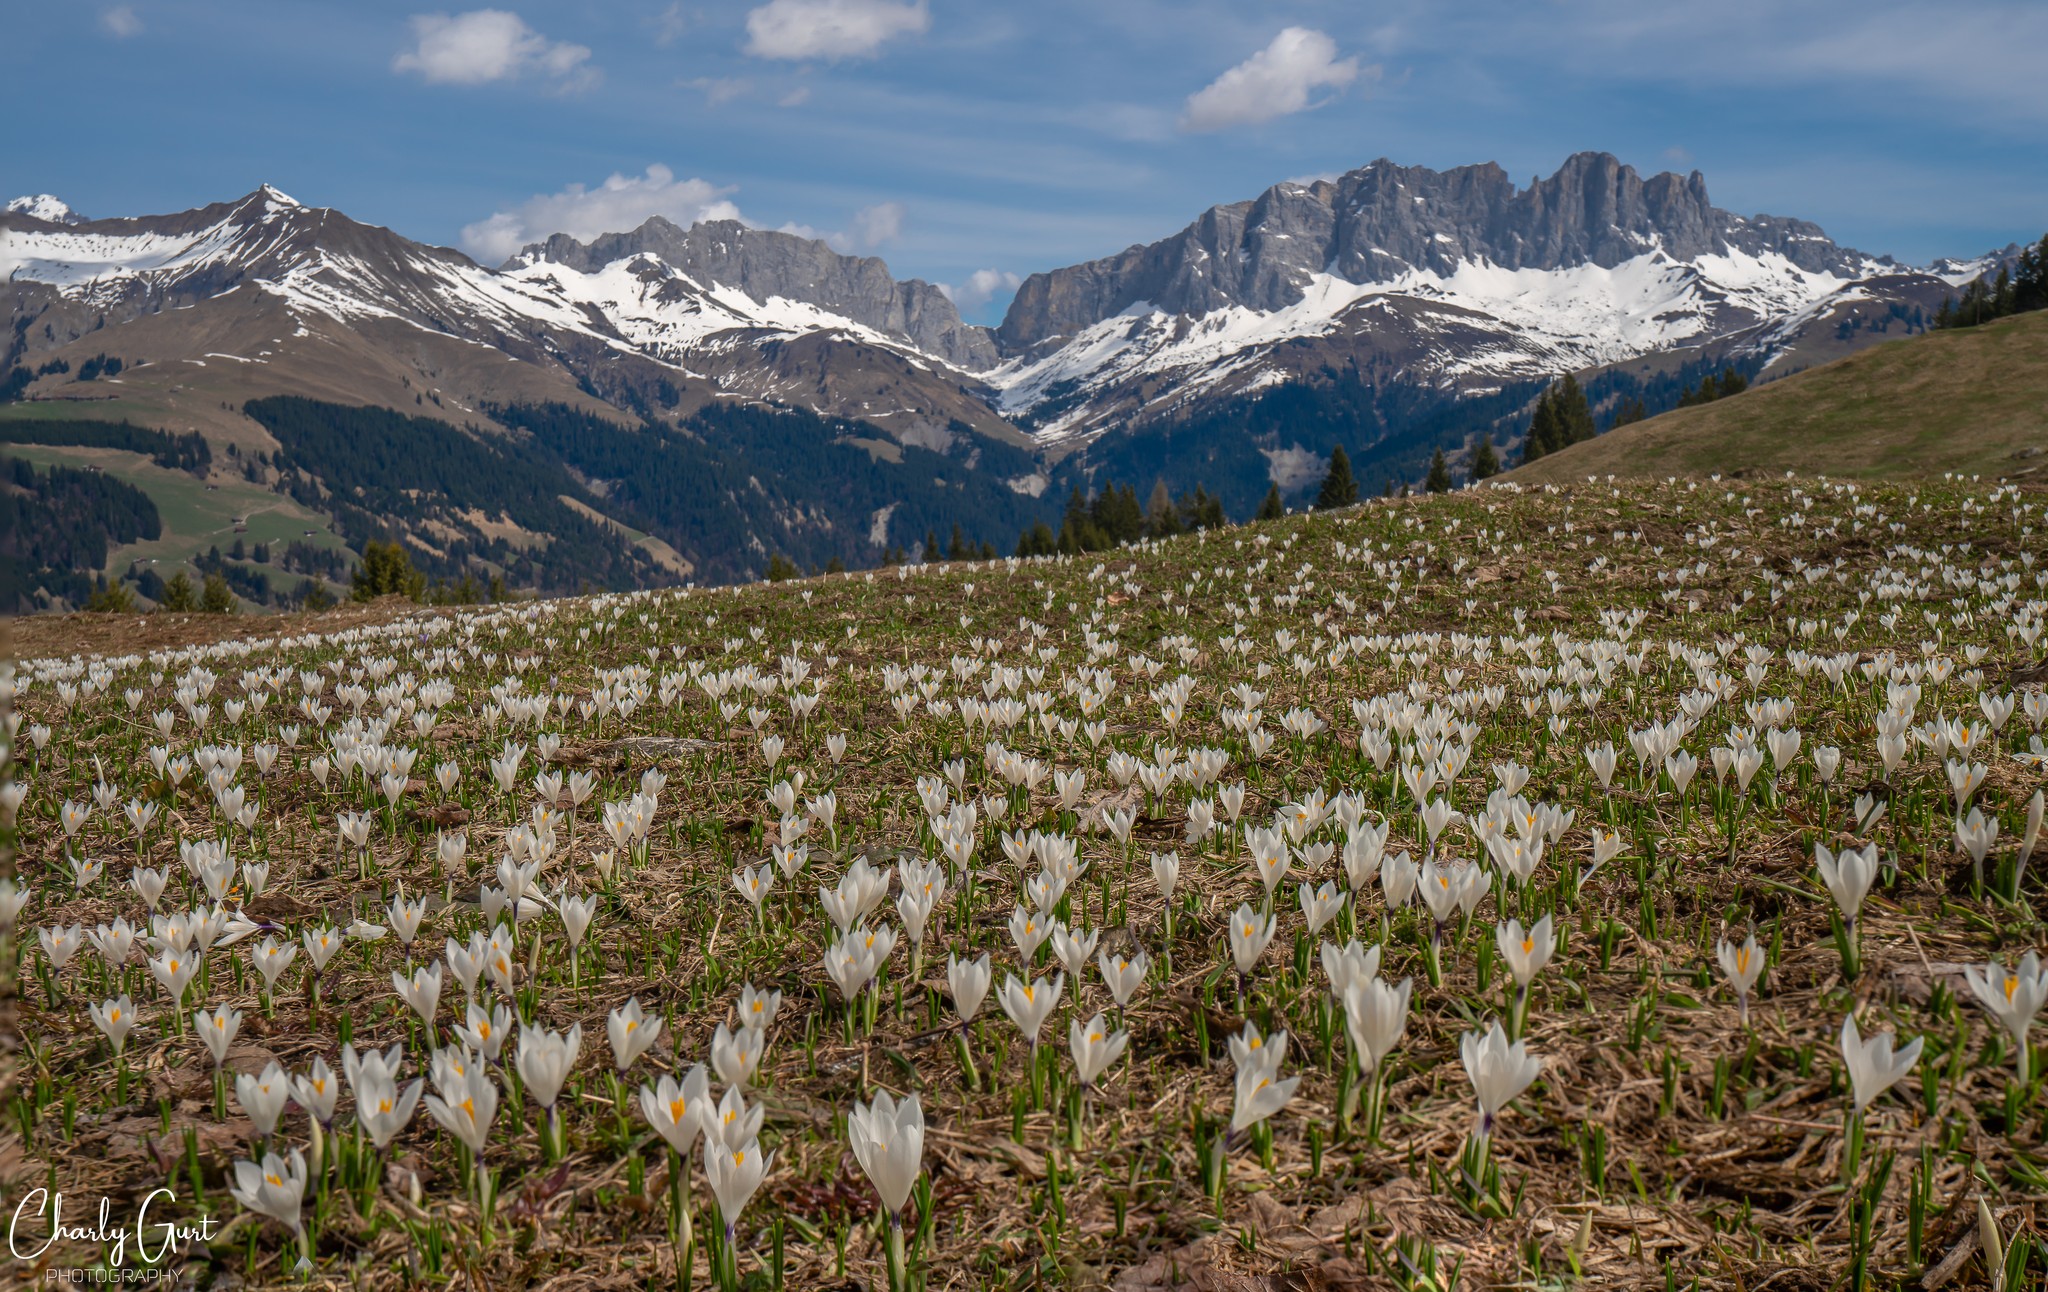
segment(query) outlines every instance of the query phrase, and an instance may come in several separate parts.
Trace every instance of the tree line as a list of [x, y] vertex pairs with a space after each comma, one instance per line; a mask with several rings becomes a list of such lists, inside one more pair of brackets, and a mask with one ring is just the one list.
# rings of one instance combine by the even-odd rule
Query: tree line
[[58, 466], [41, 469], [22, 459], [6, 458], [0, 465], [0, 607], [19, 612], [35, 608], [38, 593], [82, 604], [93, 592], [93, 572], [103, 567], [113, 546], [161, 537], [162, 521], [154, 502], [142, 490], [103, 473]]
[[2014, 266], [2001, 266], [1995, 278], [1983, 275], [1966, 286], [1960, 300], [1945, 297], [1935, 316], [1933, 325], [1937, 330], [1973, 327], [2001, 318], [2048, 308], [2048, 235], [2044, 235], [2040, 242], [2023, 250]]
[[125, 421], [115, 423], [86, 419], [26, 418], [0, 420], [0, 443], [116, 449], [144, 454], [159, 466], [204, 477], [210, 467], [213, 456], [205, 437], [197, 432], [179, 434], [133, 425]]
[[1076, 485], [1070, 493], [1056, 533], [1046, 521], [1039, 521], [1021, 536], [1016, 552], [1018, 556], [1072, 555], [1107, 550], [1140, 540], [1163, 538], [1188, 531], [1216, 527], [1227, 523], [1221, 500], [1199, 485], [1176, 500], [1171, 496], [1164, 479], [1156, 480], [1147, 503], [1141, 506], [1132, 485], [1109, 483], [1089, 498]]

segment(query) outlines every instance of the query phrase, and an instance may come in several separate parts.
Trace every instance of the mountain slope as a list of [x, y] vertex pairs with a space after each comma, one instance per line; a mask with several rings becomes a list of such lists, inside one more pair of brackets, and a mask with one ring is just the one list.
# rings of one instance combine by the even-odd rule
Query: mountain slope
[[[459, 418], [487, 402], [592, 401], [637, 415], [680, 416], [720, 396], [791, 398], [820, 415], [889, 414], [911, 435], [941, 436], [955, 422], [1021, 443], [959, 371], [918, 351], [919, 340], [968, 356], [993, 357], [985, 336], [960, 324], [950, 302], [923, 283], [892, 284], [881, 261], [839, 256], [824, 245], [779, 234], [769, 240], [716, 225], [688, 236], [659, 221], [623, 238], [641, 244], [589, 250], [562, 238], [532, 250], [504, 273], [324, 208], [308, 207], [267, 186], [241, 199], [168, 216], [62, 224], [36, 217], [48, 203], [0, 213], [0, 301], [8, 305], [15, 331], [0, 344], [0, 368], [79, 362], [97, 352], [120, 353], [129, 368], [118, 395], [225, 435], [254, 433], [246, 424], [222, 419], [212, 381], [194, 397], [183, 378], [221, 361], [250, 365], [251, 394], [332, 392], [322, 372], [364, 373], [354, 400], [433, 415], [433, 394]], [[803, 338], [820, 342], [807, 353], [834, 374], [779, 372], [763, 352]], [[27, 392], [34, 398], [105, 398], [61, 371], [38, 379]], [[657, 252], [736, 271], [750, 286], [693, 280]], [[762, 289], [808, 282], [823, 306]], [[832, 305], [875, 315], [875, 327], [833, 312]], [[716, 260], [721, 242], [740, 248]]]
[[[613, 583], [758, 574], [771, 554], [860, 565], [959, 521], [966, 539], [1006, 547], [1069, 494], [1117, 482], [1180, 496], [1201, 487], [1244, 516], [1272, 485], [1300, 503], [1340, 445], [1369, 489], [1417, 479], [1436, 447], [1459, 455], [1485, 435], [1509, 449], [1544, 383], [1579, 371], [1607, 412], [1623, 398], [1669, 408], [1680, 385], [1725, 364], [1768, 379], [1922, 330], [1942, 297], [2005, 253], [1916, 269], [1837, 245], [1811, 223], [1715, 208], [1699, 174], [1642, 176], [1609, 154], [1582, 153], [1524, 186], [1493, 164], [1439, 171], [1382, 162], [1212, 208], [1172, 237], [1026, 280], [998, 329], [969, 326], [940, 289], [814, 240], [718, 220], [684, 228], [660, 219], [586, 241], [555, 235], [493, 268], [264, 187], [238, 200], [163, 216], [87, 221], [46, 195], [0, 209], [0, 419], [78, 417], [205, 434], [217, 451], [196, 488], [215, 493], [293, 498], [291, 536], [352, 545], [397, 533], [440, 573], [513, 571], [554, 587], [586, 570]], [[473, 464], [422, 497], [348, 453], [351, 407], [400, 416], [399, 428]], [[58, 431], [40, 432], [38, 453], [60, 465], [87, 464]], [[494, 460], [525, 473], [516, 515], [492, 475]], [[275, 399], [307, 401], [321, 412], [283, 421], [250, 408]], [[535, 551], [549, 525], [573, 535], [559, 552]]]
[[525, 249], [503, 268], [512, 273], [552, 264], [593, 276], [615, 266], [654, 262], [660, 282], [659, 301], [681, 315], [703, 313], [709, 320], [698, 336], [722, 326], [785, 327], [799, 332], [849, 324], [871, 331], [879, 339], [904, 343], [968, 371], [993, 366], [999, 356], [986, 330], [964, 324], [952, 302], [935, 287], [920, 280], [895, 281], [880, 258], [841, 255], [824, 242], [779, 231], [756, 229], [732, 220], [703, 221], [685, 229], [656, 216], [631, 232], [604, 235], [585, 245], [559, 234]]
[[1842, 477], [1894, 476], [1952, 471], [1988, 477], [2040, 478], [2048, 468], [2048, 312], [2035, 312], [1975, 328], [1937, 332], [1884, 344], [1712, 403], [1673, 411], [1566, 448], [1504, 477], [1530, 483], [1583, 481], [1590, 475], [1640, 477], [1794, 471]]
[[1055, 443], [1134, 421], [1175, 416], [1200, 399], [1228, 398], [1301, 377], [1301, 348], [1314, 352], [1313, 368], [1374, 367], [1392, 379], [1469, 393], [1680, 347], [1763, 348], [1771, 360], [1793, 355], [1813, 334], [1832, 336], [1846, 302], [1930, 312], [1952, 281], [1837, 245], [1812, 223], [1771, 216], [1741, 217], [1711, 206], [1700, 174], [1643, 177], [1608, 154], [1583, 153], [1522, 189], [1491, 163], [1442, 172], [1379, 161], [1329, 182], [1279, 184], [1253, 201], [1215, 207], [1175, 236], [1110, 258], [1033, 276], [1022, 285], [996, 337], [1011, 358], [988, 375], [1007, 413], [1026, 419]]

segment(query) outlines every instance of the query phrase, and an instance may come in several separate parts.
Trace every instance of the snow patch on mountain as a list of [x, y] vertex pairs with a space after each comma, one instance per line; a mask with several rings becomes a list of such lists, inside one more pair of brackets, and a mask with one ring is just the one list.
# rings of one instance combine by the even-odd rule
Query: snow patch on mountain
[[50, 194], [37, 194], [17, 197], [8, 201], [2, 209], [8, 213], [18, 214], [49, 223], [67, 225], [83, 223], [85, 218], [79, 215], [60, 199]]
[[870, 518], [870, 526], [868, 534], [868, 541], [870, 545], [880, 548], [886, 547], [888, 543], [888, 528], [889, 522], [898, 504], [890, 503], [874, 511]]
[[551, 260], [529, 259], [494, 276], [531, 297], [548, 300], [558, 310], [590, 310], [602, 316], [628, 344], [646, 354], [673, 363], [685, 363], [690, 356], [742, 344], [759, 344], [762, 331], [792, 337], [820, 331], [838, 332], [910, 356], [922, 368], [933, 362], [898, 339], [808, 303], [774, 295], [760, 302], [739, 288], [695, 280], [652, 255], [620, 258], [588, 274]]
[[[1052, 398], [1102, 389], [1139, 376], [1158, 381], [1153, 401], [1180, 400], [1237, 376], [1236, 391], [1254, 390], [1289, 380], [1287, 373], [1264, 365], [1274, 347], [1289, 340], [1395, 325], [1390, 308], [1398, 298], [1443, 307], [1409, 323], [1426, 333], [1456, 322], [1463, 343], [1426, 358], [1420, 368], [1439, 380], [1474, 376], [1527, 377], [1608, 363], [1689, 344], [1743, 326], [1795, 314], [1847, 288], [1856, 279], [1802, 269], [1778, 253], [1754, 255], [1734, 250], [1679, 262], [1658, 247], [1610, 268], [1590, 263], [1554, 270], [1508, 269], [1484, 260], [1463, 260], [1449, 274], [1414, 268], [1388, 281], [1353, 283], [1326, 272], [1311, 275], [1298, 302], [1273, 312], [1233, 306], [1192, 318], [1171, 314], [1144, 302], [1082, 330], [1050, 353], [1016, 359], [987, 374], [1007, 415], [1023, 414]], [[1088, 408], [1078, 407], [1040, 426], [1040, 438], [1056, 441], [1090, 429]], [[1475, 321], [1500, 337], [1493, 343], [1472, 344]], [[1893, 268], [1872, 261], [1871, 272]]]
[[1283, 448], [1259, 450], [1268, 462], [1268, 479], [1284, 492], [1292, 492], [1322, 475], [1327, 468], [1326, 459], [1312, 451], [1292, 445]]

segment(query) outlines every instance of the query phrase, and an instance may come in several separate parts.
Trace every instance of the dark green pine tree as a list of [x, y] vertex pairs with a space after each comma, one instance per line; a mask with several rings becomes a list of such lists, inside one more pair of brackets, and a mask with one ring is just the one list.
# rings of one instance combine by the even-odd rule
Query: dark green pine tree
[[1358, 488], [1347, 456], [1342, 446], [1336, 446], [1332, 452], [1327, 473], [1314, 504], [1317, 509], [1331, 509], [1352, 506], [1358, 501]]
[[2023, 251], [2019, 259], [2014, 279], [2013, 312], [2022, 313], [2048, 309], [2048, 236], [2044, 236], [2040, 243]]
[[1522, 461], [1526, 465], [1563, 447], [1562, 432], [1553, 387], [1546, 390], [1539, 400], [1524, 438]]
[[1574, 375], [1568, 373], [1557, 385], [1556, 408], [1562, 431], [1559, 447], [1591, 439], [1597, 433], [1589, 403], [1582, 388]]
[[1638, 397], [1632, 400], [1626, 400], [1621, 403], [1615, 415], [1612, 426], [1617, 427], [1628, 425], [1644, 420], [1646, 416], [1646, 408], [1643, 400]]
[[1037, 522], [1021, 536], [1016, 554], [1021, 557], [1054, 555], [1058, 550], [1057, 538], [1048, 524], [1042, 520]]
[[187, 572], [181, 568], [164, 586], [157, 600], [159, 609], [171, 612], [188, 612], [198, 609], [199, 597]]
[[1435, 451], [1425, 483], [1426, 490], [1431, 493], [1444, 493], [1450, 490], [1452, 482], [1447, 462], [1443, 449], [1439, 446]]
[[1269, 486], [1269, 491], [1257, 512], [1256, 520], [1274, 520], [1285, 516], [1285, 511], [1276, 482]]
[[1483, 435], [1473, 455], [1470, 476], [1475, 480], [1486, 480], [1500, 472], [1500, 460], [1492, 438], [1492, 434], [1489, 432]]

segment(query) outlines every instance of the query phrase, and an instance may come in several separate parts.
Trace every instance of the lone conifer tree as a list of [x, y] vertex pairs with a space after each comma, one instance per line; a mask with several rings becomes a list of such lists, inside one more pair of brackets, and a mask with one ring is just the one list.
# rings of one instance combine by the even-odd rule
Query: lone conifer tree
[[1358, 502], [1358, 490], [1347, 455], [1340, 445], [1333, 449], [1327, 474], [1320, 488], [1315, 505], [1317, 509], [1331, 509], [1349, 506]]
[[1269, 486], [1269, 491], [1257, 512], [1256, 519], [1261, 520], [1279, 519], [1286, 514], [1276, 482]]
[[1451, 487], [1451, 478], [1443, 449], [1439, 446], [1435, 451], [1425, 483], [1426, 490], [1431, 493], [1441, 493], [1449, 491]]
[[1525, 464], [1574, 443], [1593, 438], [1596, 432], [1590, 407], [1583, 389], [1572, 374], [1568, 374], [1548, 388], [1540, 398], [1524, 441], [1522, 460]]
[[1554, 388], [1556, 413], [1561, 434], [1556, 447], [1561, 447], [1593, 438], [1596, 432], [1590, 406], [1582, 388], [1574, 375], [1567, 373]]
[[171, 575], [156, 599], [156, 608], [181, 613], [199, 609], [199, 590], [193, 589], [193, 576], [181, 570]]
[[1539, 400], [1524, 438], [1522, 463], [1526, 465], [1563, 446], [1553, 389], [1547, 389]]
[[1474, 453], [1471, 469], [1471, 477], [1475, 480], [1483, 480], [1498, 474], [1500, 467], [1500, 460], [1492, 439], [1492, 435], [1489, 431], [1482, 438]]

